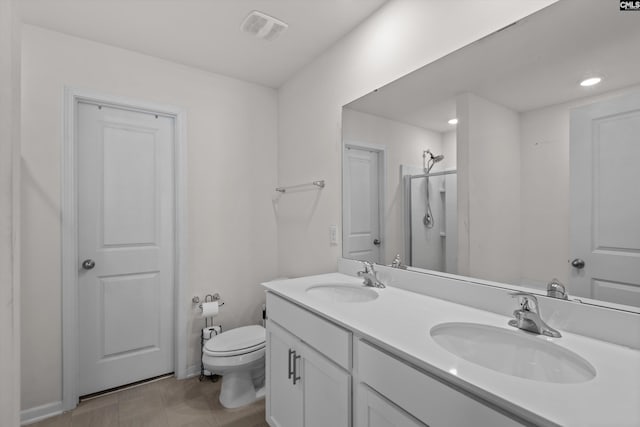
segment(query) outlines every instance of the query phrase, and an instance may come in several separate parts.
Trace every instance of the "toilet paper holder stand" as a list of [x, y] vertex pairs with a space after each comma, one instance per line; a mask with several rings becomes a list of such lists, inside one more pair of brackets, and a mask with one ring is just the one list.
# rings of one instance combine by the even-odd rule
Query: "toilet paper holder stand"
[[213, 294], [209, 294], [205, 295], [205, 296], [202, 302], [201, 303], [200, 297], [196, 296], [192, 296], [192, 303], [194, 304], [198, 304], [198, 306], [202, 311], [202, 304], [208, 302], [218, 302], [218, 306], [222, 306], [226, 303], [220, 301], [221, 298], [218, 292]]
[[[192, 296], [192, 304], [197, 305], [202, 313], [203, 307], [203, 303], [213, 302], [217, 302], [219, 306], [223, 306], [225, 303], [220, 301], [221, 298], [219, 294], [220, 293], [206, 294], [202, 301], [198, 296]], [[201, 333], [201, 370], [199, 380], [202, 381], [205, 377], [209, 377], [211, 381], [215, 382], [219, 380], [219, 375], [212, 373], [206, 374], [206, 373], [202, 359], [204, 348], [205, 342], [204, 329]], [[205, 328], [214, 327], [213, 317], [206, 317], [205, 320]], [[222, 327], [220, 324], [220, 332], [222, 332]], [[209, 319], [211, 319], [211, 325], [209, 325]]]
[[[192, 296], [192, 302], [194, 305], [197, 304], [200, 311], [203, 312], [203, 303], [213, 302], [217, 302], [220, 307], [224, 305], [224, 302], [220, 301], [221, 298], [218, 292], [213, 294], [206, 294], [202, 302], [198, 296]], [[210, 326], [209, 323], [209, 318], [205, 318], [205, 325], [206, 327]], [[211, 327], [213, 324], [213, 318], [211, 318]]]

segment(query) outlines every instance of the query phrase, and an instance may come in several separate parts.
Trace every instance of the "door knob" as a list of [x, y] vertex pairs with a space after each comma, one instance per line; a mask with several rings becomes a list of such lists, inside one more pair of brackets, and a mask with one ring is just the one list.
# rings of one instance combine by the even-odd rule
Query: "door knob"
[[381, 242], [380, 240], [376, 238], [375, 240], [374, 238], [373, 244], [377, 246], [379, 246]]
[[94, 268], [95, 267], [95, 263], [94, 261], [90, 259], [87, 259], [82, 262], [82, 268], [86, 270], [90, 270]]
[[571, 265], [575, 268], [577, 269], [581, 269], [585, 267], [585, 261], [579, 258], [576, 258], [571, 261]]

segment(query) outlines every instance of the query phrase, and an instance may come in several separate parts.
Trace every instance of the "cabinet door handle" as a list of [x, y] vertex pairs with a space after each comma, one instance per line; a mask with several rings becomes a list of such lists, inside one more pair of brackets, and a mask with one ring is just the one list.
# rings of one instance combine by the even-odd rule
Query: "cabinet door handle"
[[288, 379], [291, 379], [294, 375], [294, 370], [295, 368], [292, 369], [292, 364], [293, 362], [292, 357], [295, 353], [296, 352], [290, 349], [288, 351]]
[[297, 368], [296, 361], [301, 358], [301, 356], [294, 354], [296, 353], [294, 350], [293, 365], [293, 385], [295, 385], [297, 381], [298, 381], [302, 378], [301, 377], [297, 375]]

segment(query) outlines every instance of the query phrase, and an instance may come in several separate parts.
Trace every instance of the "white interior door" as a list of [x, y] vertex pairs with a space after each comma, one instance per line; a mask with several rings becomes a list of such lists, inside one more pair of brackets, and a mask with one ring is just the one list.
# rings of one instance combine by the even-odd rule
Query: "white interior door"
[[377, 263], [381, 263], [381, 255], [380, 250], [382, 243], [380, 227], [380, 157], [378, 152], [350, 147], [346, 147], [344, 155], [344, 186], [343, 205], [344, 209], [343, 226], [343, 256], [350, 259], [365, 260]]
[[640, 92], [636, 91], [631, 94], [576, 109], [571, 112], [570, 158], [571, 162], [571, 249], [572, 265], [570, 279], [570, 289], [574, 294], [606, 301], [629, 305], [640, 306], [640, 168], [637, 163], [640, 158]]
[[77, 107], [78, 240], [79, 389], [80, 396], [104, 390], [173, 371], [174, 201], [173, 151], [174, 147], [174, 118], [81, 102]]

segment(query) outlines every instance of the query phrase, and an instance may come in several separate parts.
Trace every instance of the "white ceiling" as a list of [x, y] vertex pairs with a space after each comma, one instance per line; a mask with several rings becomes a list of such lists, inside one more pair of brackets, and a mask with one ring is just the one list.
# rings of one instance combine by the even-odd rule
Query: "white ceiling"
[[[458, 94], [470, 92], [519, 112], [527, 111], [640, 84], [640, 60], [637, 53], [640, 42], [640, 22], [637, 14], [619, 11], [617, 4], [601, 0], [565, 0], [556, 3], [495, 35], [485, 38], [420, 69], [349, 104], [348, 108], [442, 132], [454, 129], [446, 121], [456, 115], [455, 98]], [[577, 83], [591, 74], [603, 75], [603, 83], [590, 88], [583, 88]]]
[[[162, 58], [209, 71], [276, 88], [364, 20], [388, 0], [20, 0], [19, 7], [23, 22], [68, 34]], [[251, 10], [258, 10], [273, 16], [289, 24], [288, 30], [272, 43], [240, 31], [240, 24]]]

